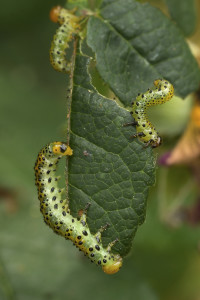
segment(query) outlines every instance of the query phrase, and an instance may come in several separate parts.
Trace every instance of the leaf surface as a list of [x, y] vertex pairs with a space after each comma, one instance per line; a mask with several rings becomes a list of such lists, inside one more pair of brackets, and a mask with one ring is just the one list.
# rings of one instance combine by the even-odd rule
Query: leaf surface
[[[68, 178], [69, 188], [69, 196], [72, 212], [76, 215], [79, 210], [84, 208], [87, 203], [91, 203], [88, 213], [88, 223], [93, 233], [96, 233], [98, 229], [108, 223], [109, 227], [103, 234], [103, 241], [105, 245], [119, 237], [119, 241], [114, 247], [122, 256], [128, 253], [131, 247], [131, 241], [139, 225], [145, 220], [146, 202], [149, 187], [154, 183], [154, 169], [155, 163], [151, 148], [144, 148], [143, 144], [136, 139], [130, 138], [136, 130], [132, 127], [123, 127], [124, 123], [130, 122], [132, 118], [129, 112], [120, 106], [114, 101], [106, 98], [101, 95], [90, 85], [91, 89], [89, 89], [89, 84], [90, 78], [87, 72], [87, 67], [89, 62], [89, 58], [82, 56], [77, 56], [74, 78], [74, 87], [72, 96], [71, 117], [71, 128], [70, 145], [74, 151], [73, 157], [69, 159], [69, 174]], [[80, 69], [81, 69], [84, 76], [80, 76]]]

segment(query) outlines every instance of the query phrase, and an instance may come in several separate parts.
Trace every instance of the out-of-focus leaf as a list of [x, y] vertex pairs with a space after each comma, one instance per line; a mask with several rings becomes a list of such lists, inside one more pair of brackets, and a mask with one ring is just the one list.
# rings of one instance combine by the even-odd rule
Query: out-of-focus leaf
[[198, 102], [196, 102], [191, 112], [190, 121], [189, 119], [188, 125], [184, 133], [172, 151], [165, 158], [165, 154], [162, 159], [161, 157], [161, 162], [164, 164], [169, 165], [167, 166], [178, 164], [197, 164], [198, 161], [200, 156], [200, 106]]
[[197, 23], [196, 4], [195, 6], [196, 2], [195, 0], [165, 0], [166, 3], [168, 7], [170, 14], [172, 18], [183, 32], [185, 34], [184, 35], [188, 36], [192, 34], [194, 31]]

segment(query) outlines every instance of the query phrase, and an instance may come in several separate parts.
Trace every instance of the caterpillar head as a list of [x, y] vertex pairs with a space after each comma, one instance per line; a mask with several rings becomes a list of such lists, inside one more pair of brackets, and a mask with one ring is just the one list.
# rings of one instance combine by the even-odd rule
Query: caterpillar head
[[62, 142], [54, 142], [52, 148], [53, 153], [59, 155], [63, 156], [70, 155], [70, 157], [73, 153], [73, 151], [66, 143]]
[[50, 12], [50, 20], [55, 23], [59, 22], [58, 21], [59, 16], [60, 14], [61, 6], [56, 6], [52, 8]]
[[122, 265], [122, 257], [118, 256], [120, 255], [115, 255], [115, 258], [109, 263], [111, 264], [107, 264], [103, 266], [102, 267], [103, 271], [107, 274], [114, 274], [118, 272]]
[[162, 83], [163, 79], [157, 79], [154, 81], [154, 85], [157, 86], [158, 86]]
[[162, 138], [159, 136], [157, 136], [156, 140], [154, 140], [151, 144], [152, 148], [155, 148], [162, 144]]

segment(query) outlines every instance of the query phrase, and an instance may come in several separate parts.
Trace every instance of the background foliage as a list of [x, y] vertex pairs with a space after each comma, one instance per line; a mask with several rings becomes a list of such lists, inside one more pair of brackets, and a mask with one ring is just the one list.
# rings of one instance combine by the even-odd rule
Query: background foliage
[[[99, 269], [89, 263], [83, 256], [73, 249], [72, 245], [54, 234], [45, 226], [38, 208], [38, 203], [34, 180], [33, 166], [39, 149], [47, 142], [57, 139], [65, 139], [65, 111], [66, 81], [65, 76], [55, 72], [49, 64], [48, 55], [50, 42], [55, 31], [55, 25], [48, 20], [49, 7], [59, 4], [55, 1], [48, 2], [19, 0], [11, 6], [9, 2], [5, 2], [0, 12], [1, 48], [0, 63], [1, 67], [0, 74], [1, 97], [0, 106], [0, 132], [1, 136], [0, 161], [2, 171], [0, 177], [0, 287], [0, 299], [84, 299], [95, 297], [95, 299], [134, 299], [142, 300], [165, 299], [200, 299], [199, 285], [200, 259], [198, 247], [200, 230], [198, 226], [194, 227], [184, 224], [178, 228], [172, 228], [161, 221], [165, 197], [170, 204], [190, 177], [188, 170], [182, 167], [174, 168], [168, 170], [159, 169], [157, 173], [157, 182], [150, 194], [146, 222], [139, 230], [134, 242], [132, 251], [124, 262], [124, 266], [117, 275], [108, 277]], [[178, 134], [172, 139], [169, 131], [165, 127], [166, 138], [169, 147], [176, 141]], [[197, 193], [193, 185], [190, 193], [186, 200], [187, 204], [193, 201]], [[176, 115], [171, 114], [170, 118], [177, 123]], [[168, 178], [167, 189], [162, 188]], [[159, 151], [167, 150], [164, 145]]]

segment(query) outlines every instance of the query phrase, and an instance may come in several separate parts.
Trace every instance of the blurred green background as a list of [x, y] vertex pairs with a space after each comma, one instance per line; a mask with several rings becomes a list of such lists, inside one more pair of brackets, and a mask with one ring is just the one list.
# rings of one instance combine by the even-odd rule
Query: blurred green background
[[[179, 167], [168, 170], [160, 169], [157, 175], [157, 183], [150, 193], [146, 223], [140, 228], [134, 241], [132, 251], [128, 257], [124, 259], [124, 265], [120, 272], [111, 276], [104, 274], [100, 269], [90, 263], [83, 255], [74, 249], [71, 243], [56, 235], [44, 224], [39, 208], [34, 180], [33, 166], [39, 149], [50, 141], [65, 139], [65, 120], [66, 116], [65, 93], [67, 88], [65, 76], [54, 71], [49, 62], [49, 48], [52, 37], [55, 32], [56, 25], [50, 22], [48, 14], [51, 7], [58, 4], [64, 5], [65, 1], [59, 1], [19, 0], [14, 2], [6, 2], [1, 6], [0, 17], [1, 44], [0, 51], [0, 88], [1, 92], [0, 109], [0, 164], [1, 168], [0, 179], [0, 300], [17, 299], [21, 300], [38, 299], [48, 299], [52, 300], [69, 299], [74, 300], [95, 298], [95, 300], [102, 299], [119, 299], [153, 300], [157, 299], [178, 300], [195, 300], [200, 299], [200, 228], [196, 226], [182, 225], [177, 228], [170, 227], [161, 220], [163, 202], [167, 201], [172, 202], [175, 196], [190, 179], [190, 175], [187, 169]], [[191, 183], [191, 193], [185, 198], [186, 204], [194, 200], [197, 194], [195, 187]], [[167, 178], [168, 183], [167, 190], [162, 187]]]

